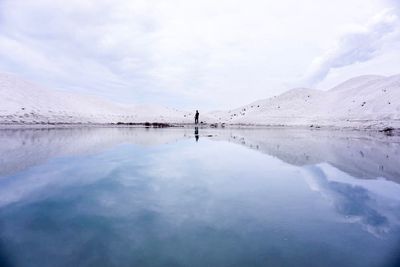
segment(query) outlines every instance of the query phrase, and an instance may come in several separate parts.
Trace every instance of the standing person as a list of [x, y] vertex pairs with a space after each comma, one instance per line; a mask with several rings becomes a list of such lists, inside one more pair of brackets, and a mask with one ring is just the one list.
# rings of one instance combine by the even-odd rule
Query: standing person
[[198, 124], [199, 120], [199, 114], [198, 110], [196, 110], [195, 117], [195, 124]]

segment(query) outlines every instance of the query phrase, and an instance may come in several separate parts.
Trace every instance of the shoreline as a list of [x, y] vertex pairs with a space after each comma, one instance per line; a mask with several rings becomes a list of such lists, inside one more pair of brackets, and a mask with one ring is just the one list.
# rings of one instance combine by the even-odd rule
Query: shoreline
[[250, 124], [238, 124], [204, 123], [200, 124], [188, 123], [166, 123], [152, 122], [154, 123], [145, 122], [143, 123], [47, 123], [43, 124], [31, 123], [0, 123], [0, 130], [25, 129], [56, 129], [79, 128], [146, 128], [150, 129], [171, 128], [188, 128], [221, 129], [255, 129], [278, 130], [276, 129], [285, 130], [304, 130], [317, 131], [321, 130], [338, 131], [348, 131], [371, 132], [379, 133], [390, 136], [393, 135], [400, 136], [400, 128], [389, 127], [385, 126], [380, 127], [366, 126], [347, 126], [325, 125], [272, 125]]

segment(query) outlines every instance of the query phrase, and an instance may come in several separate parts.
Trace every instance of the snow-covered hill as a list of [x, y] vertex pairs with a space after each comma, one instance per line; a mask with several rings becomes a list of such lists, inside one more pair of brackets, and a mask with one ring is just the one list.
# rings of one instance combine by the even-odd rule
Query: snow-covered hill
[[[327, 91], [302, 88], [293, 89], [278, 96], [254, 102], [236, 109], [225, 111], [217, 111], [206, 113], [200, 111], [201, 115], [200, 120], [209, 123], [241, 124], [299, 126], [313, 126], [366, 127], [381, 128], [391, 126], [395, 128], [400, 128], [400, 75], [388, 77], [370, 75], [353, 78]], [[112, 102], [96, 97], [43, 88], [30, 82], [25, 81], [14, 75], [8, 74], [0, 74], [0, 123], [16, 124], [27, 123], [115, 123], [119, 122], [130, 123], [158, 122], [175, 123], [193, 123], [194, 112], [182, 111], [171, 108], [147, 105], [124, 105]]]
[[218, 121], [239, 124], [283, 125], [322, 126], [365, 127], [375, 127], [379, 128], [389, 126], [400, 127], [400, 75], [390, 77], [376, 76], [363, 76], [351, 79], [341, 84], [330, 90], [325, 91], [301, 88], [291, 90], [281, 95], [271, 98], [257, 101], [239, 108], [228, 111], [216, 111], [211, 113]]
[[0, 74], [0, 123], [104, 123], [131, 122], [135, 123], [152, 122], [188, 123], [193, 121], [194, 114], [189, 112], [181, 111], [175, 109], [157, 106], [141, 105], [130, 106], [112, 102], [92, 96], [83, 95], [44, 88], [29, 82], [25, 81], [14, 75], [8, 74]]

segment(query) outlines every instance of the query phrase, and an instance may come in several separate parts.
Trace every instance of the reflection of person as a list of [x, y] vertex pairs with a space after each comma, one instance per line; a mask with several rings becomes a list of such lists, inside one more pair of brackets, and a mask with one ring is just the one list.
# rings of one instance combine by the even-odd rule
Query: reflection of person
[[194, 133], [196, 142], [198, 142], [199, 138], [199, 134], [198, 127], [195, 127], [195, 132]]
[[195, 117], [195, 124], [198, 124], [199, 120], [199, 114], [198, 110], [196, 110]]

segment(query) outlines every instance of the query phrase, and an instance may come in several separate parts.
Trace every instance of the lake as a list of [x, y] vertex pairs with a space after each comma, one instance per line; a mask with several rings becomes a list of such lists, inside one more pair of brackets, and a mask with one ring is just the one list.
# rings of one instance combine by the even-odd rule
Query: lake
[[287, 129], [205, 129], [183, 128], [148, 129], [142, 128], [71, 128], [67, 129], [0, 129], [0, 266], [46, 267], [52, 266], [308, 266], [394, 267], [400, 265], [400, 137], [351, 131], [338, 131]]

